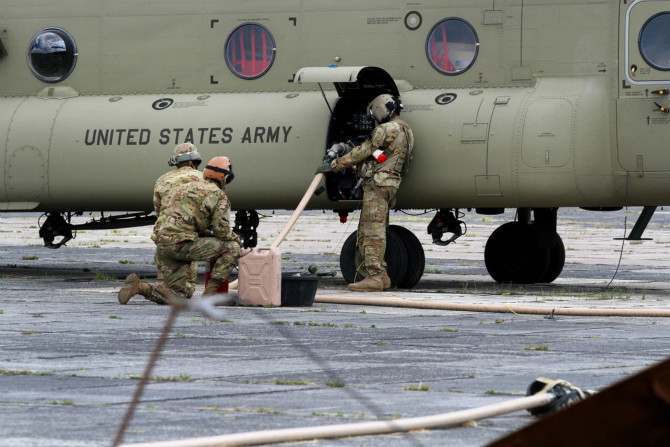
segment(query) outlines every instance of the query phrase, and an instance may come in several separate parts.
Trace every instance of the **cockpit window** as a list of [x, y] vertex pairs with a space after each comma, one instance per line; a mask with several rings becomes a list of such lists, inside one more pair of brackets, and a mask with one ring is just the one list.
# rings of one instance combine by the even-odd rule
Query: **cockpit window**
[[654, 68], [659, 70], [666, 71], [670, 70], [670, 12], [664, 12], [656, 15], [647, 20], [640, 32], [639, 39], [639, 49], [642, 56], [647, 63]]
[[241, 25], [234, 30], [229, 37], [226, 43], [225, 52], [225, 59], [228, 66], [234, 74], [243, 79], [255, 79], [264, 75], [270, 68], [274, 60], [276, 51], [274, 39], [269, 31], [264, 27], [257, 24], [250, 23]]
[[477, 35], [471, 25], [467, 22], [458, 18], [447, 18], [435, 25], [431, 31], [426, 42], [426, 50], [427, 56], [432, 66], [439, 72], [446, 75], [457, 75], [464, 72], [470, 68], [475, 61], [478, 53], [479, 43]]
[[77, 49], [74, 40], [71, 35], [64, 30], [59, 28], [45, 28], [37, 33], [33, 38], [31, 42], [28, 54], [28, 64], [33, 74], [39, 79], [45, 82], [52, 83], [60, 82], [68, 77], [75, 67], [77, 59]]

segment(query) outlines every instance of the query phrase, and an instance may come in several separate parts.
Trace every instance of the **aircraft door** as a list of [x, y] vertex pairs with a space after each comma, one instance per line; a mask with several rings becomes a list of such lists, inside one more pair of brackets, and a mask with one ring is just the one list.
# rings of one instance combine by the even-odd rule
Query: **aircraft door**
[[[295, 81], [299, 83], [317, 82], [323, 89], [322, 83], [334, 83], [338, 96], [337, 104], [327, 104], [331, 111], [331, 117], [325, 146], [330, 147], [333, 143], [347, 142], [353, 145], [358, 145], [364, 142], [370, 135], [375, 126], [375, 122], [366, 112], [368, 103], [378, 95], [388, 93], [395, 96], [399, 96], [399, 91], [393, 79], [385, 70], [375, 67], [308, 67], [300, 69], [296, 74]], [[352, 174], [346, 173], [336, 176], [330, 175], [326, 176], [326, 187], [329, 200], [334, 201], [360, 200], [356, 193], [356, 180]]]
[[670, 1], [648, 0], [636, 0], [631, 3], [623, 2], [621, 7], [620, 58], [624, 61], [620, 69], [619, 97], [617, 104], [618, 162], [625, 170], [637, 173], [670, 171], [670, 157], [667, 153], [666, 143], [670, 138], [670, 97], [667, 92], [670, 85], [670, 7]]
[[4, 197], [0, 194], [0, 209], [7, 210], [29, 210], [37, 208], [42, 201], [49, 198], [48, 181], [48, 166], [52, 126], [63, 102], [31, 98], [20, 103], [9, 107], [11, 112], [7, 115], [11, 117], [7, 127], [6, 145], [4, 152]]

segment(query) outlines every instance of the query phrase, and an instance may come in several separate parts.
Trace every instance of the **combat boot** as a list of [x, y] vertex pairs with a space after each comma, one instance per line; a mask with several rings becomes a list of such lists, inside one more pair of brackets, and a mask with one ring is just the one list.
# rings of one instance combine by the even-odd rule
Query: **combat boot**
[[384, 288], [383, 275], [377, 275], [375, 276], [370, 276], [364, 279], [363, 281], [354, 283], [348, 285], [348, 289], [352, 291], [365, 292], [375, 292], [382, 291]]
[[143, 283], [135, 273], [132, 273], [126, 278], [124, 286], [121, 289], [118, 294], [118, 300], [120, 304], [125, 304], [134, 296], [139, 294], [145, 297], [151, 296], [151, 285]]
[[392, 288], [391, 287], [391, 280], [386, 271], [385, 270], [382, 276], [383, 286], [384, 290]]
[[[224, 294], [220, 294], [220, 297], [216, 301], [215, 306], [235, 306], [237, 303], [237, 297], [226, 293], [227, 296], [224, 299]], [[215, 295], [219, 294], [218, 291], [219, 288], [223, 282], [221, 282], [210, 280], [207, 284], [204, 291], [202, 295], [203, 297], [209, 295]]]
[[213, 295], [218, 293], [218, 290], [222, 283], [223, 282], [212, 280], [210, 280], [207, 284], [203, 293], [203, 296], [208, 295]]

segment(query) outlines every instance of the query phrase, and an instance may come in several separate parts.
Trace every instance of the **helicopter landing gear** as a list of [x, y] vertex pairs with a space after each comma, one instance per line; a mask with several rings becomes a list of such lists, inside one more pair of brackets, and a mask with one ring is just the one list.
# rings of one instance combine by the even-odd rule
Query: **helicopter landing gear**
[[[403, 227], [395, 225], [389, 225], [387, 231], [385, 259], [387, 266], [387, 272], [391, 280], [391, 288], [410, 288], [416, 285], [423, 275], [425, 264], [425, 255], [421, 243], [413, 233]], [[340, 268], [344, 278], [347, 283], [359, 282], [367, 276], [367, 272], [363, 263], [363, 259], [358, 246], [357, 231], [354, 231], [347, 239], [342, 248], [340, 256]]]
[[556, 231], [556, 209], [538, 209], [534, 210], [536, 221], [530, 222], [530, 210], [519, 210], [520, 220], [504, 224], [495, 230], [488, 239], [485, 249], [485, 265], [492, 278], [498, 283], [518, 283], [523, 284], [553, 282], [560, 274], [565, 264], [565, 249], [561, 238]]

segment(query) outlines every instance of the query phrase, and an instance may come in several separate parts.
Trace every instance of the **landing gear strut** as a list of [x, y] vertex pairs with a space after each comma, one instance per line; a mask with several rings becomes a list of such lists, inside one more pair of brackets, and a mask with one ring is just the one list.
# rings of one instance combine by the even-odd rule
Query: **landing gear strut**
[[[464, 222], [457, 219], [460, 217], [458, 209], [453, 210], [449, 209], [440, 209], [436, 214], [427, 227], [427, 232], [432, 235], [433, 243], [442, 246], [446, 246], [453, 242], [467, 232], [467, 227]], [[445, 241], [441, 239], [444, 233], [452, 233], [451, 238]]]
[[[40, 226], [39, 235], [44, 241], [46, 247], [56, 249], [64, 245], [73, 238], [73, 230], [75, 235], [77, 230], [102, 230], [134, 227], [146, 225], [153, 225], [157, 218], [149, 212], [143, 212], [131, 213], [120, 215], [107, 216], [101, 215], [98, 219], [94, 218], [90, 221], [83, 224], [79, 224], [75, 225], [71, 224], [71, 219], [74, 213], [68, 213], [66, 218], [60, 213], [47, 213], [47, 218]], [[54, 243], [55, 238], [60, 236], [64, 237], [58, 243]], [[81, 213], [76, 213], [76, 215], [81, 215]]]
[[[39, 231], [39, 236], [43, 239], [45, 247], [56, 249], [64, 245], [73, 238], [72, 227], [69, 222], [70, 218], [69, 214], [67, 222], [61, 213], [48, 213], [45, 221], [41, 225]], [[55, 237], [63, 236], [60, 242], [54, 244]]]

